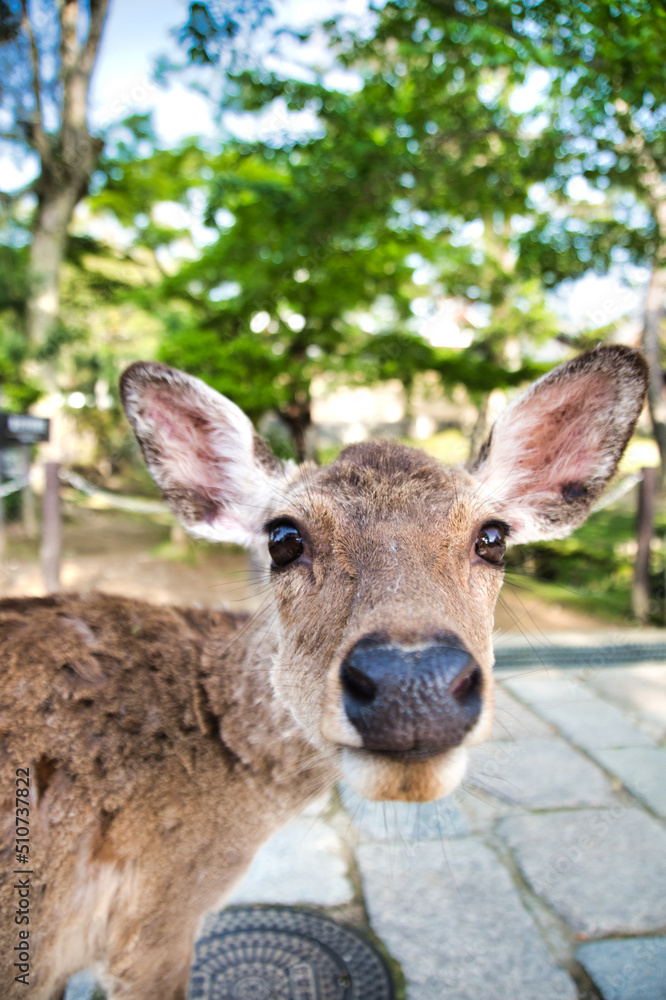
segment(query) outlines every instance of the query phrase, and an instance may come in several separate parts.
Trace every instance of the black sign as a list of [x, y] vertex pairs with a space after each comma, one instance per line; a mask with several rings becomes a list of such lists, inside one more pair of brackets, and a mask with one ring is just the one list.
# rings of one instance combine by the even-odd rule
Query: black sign
[[9, 443], [31, 444], [49, 440], [49, 419], [27, 414], [20, 414], [0, 412], [0, 446]]

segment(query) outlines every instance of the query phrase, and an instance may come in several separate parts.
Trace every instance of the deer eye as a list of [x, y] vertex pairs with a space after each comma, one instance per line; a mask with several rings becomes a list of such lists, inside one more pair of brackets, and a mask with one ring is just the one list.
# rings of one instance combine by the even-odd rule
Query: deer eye
[[498, 523], [490, 523], [483, 526], [477, 536], [475, 543], [475, 553], [487, 562], [496, 565], [502, 565], [506, 547], [507, 527]]
[[274, 568], [280, 568], [285, 567], [296, 560], [303, 554], [304, 548], [303, 540], [297, 527], [291, 523], [286, 521], [270, 524], [268, 531], [268, 547]]

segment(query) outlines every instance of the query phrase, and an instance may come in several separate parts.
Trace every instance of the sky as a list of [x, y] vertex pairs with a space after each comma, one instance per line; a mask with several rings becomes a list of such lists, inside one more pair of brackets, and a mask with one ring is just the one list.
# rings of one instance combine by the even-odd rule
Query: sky
[[[164, 54], [175, 56], [178, 50], [170, 31], [187, 20], [187, 0], [111, 0], [91, 84], [90, 99], [90, 124], [93, 132], [129, 114], [153, 109], [158, 133], [165, 143], [172, 143], [189, 134], [209, 134], [212, 129], [212, 117], [204, 98], [189, 91], [181, 83], [172, 83], [168, 90], [158, 87], [151, 78], [157, 56]], [[21, 164], [3, 155], [0, 159], [0, 188], [10, 191], [26, 184], [36, 172], [36, 163]]]
[[[163, 55], [182, 60], [184, 53], [172, 32], [187, 23], [189, 0], [111, 0], [90, 89], [90, 125], [93, 133], [130, 114], [152, 111], [157, 134], [164, 145], [171, 145], [190, 135], [210, 136], [217, 131], [209, 105], [205, 98], [172, 76], [167, 87], [157, 85], [152, 77], [157, 58]], [[291, 22], [304, 23], [334, 9], [358, 14], [366, 9], [365, 0], [310, 0], [306, 5], [299, 0], [287, 0], [279, 6]], [[20, 164], [7, 155], [0, 155], [0, 189], [10, 192], [26, 184], [36, 174], [36, 161]]]
[[[172, 77], [168, 89], [159, 86], [151, 79], [157, 57], [164, 54], [181, 61], [184, 53], [173, 34], [173, 29], [182, 27], [188, 18], [188, 0], [112, 0], [91, 89], [91, 123], [97, 128], [126, 114], [152, 109], [157, 133], [166, 144], [172, 144], [189, 135], [210, 135], [216, 132], [209, 105], [203, 97]], [[334, 12], [344, 12], [355, 18], [367, 13], [367, 0], [282, 0], [276, 7], [284, 21], [295, 27], [305, 26]], [[324, 64], [331, 59], [316, 35], [309, 45], [307, 57]], [[353, 88], [356, 75], [333, 69], [326, 78], [338, 86]], [[244, 127], [234, 118], [234, 132]], [[292, 48], [297, 59], [301, 53]], [[298, 72], [296, 61], [291, 65]]]
[[96, 129], [130, 114], [153, 109], [158, 134], [165, 143], [172, 144], [187, 135], [197, 134], [206, 135], [212, 133], [213, 125], [210, 110], [205, 99], [189, 90], [182, 83], [172, 82], [168, 89], [157, 86], [151, 77], [157, 57], [165, 54], [175, 58], [183, 55], [170, 31], [186, 23], [188, 3], [183, 0], [112, 0], [91, 86], [91, 126]]

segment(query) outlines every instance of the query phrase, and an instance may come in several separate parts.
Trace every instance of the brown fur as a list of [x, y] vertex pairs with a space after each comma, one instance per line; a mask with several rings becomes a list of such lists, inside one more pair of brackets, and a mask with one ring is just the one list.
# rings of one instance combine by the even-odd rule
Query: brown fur
[[[161, 608], [116, 597], [96, 595], [0, 602], [0, 632], [3, 648], [3, 699], [0, 717], [0, 758], [2, 762], [2, 850], [0, 857], [2, 997], [21, 996], [29, 991], [13, 981], [13, 949], [23, 925], [14, 924], [16, 869], [31, 870], [30, 997], [59, 997], [70, 974], [84, 966], [107, 966], [107, 987], [118, 998], [184, 997], [194, 935], [203, 911], [214, 905], [242, 873], [259, 845], [319, 790], [327, 787], [337, 774], [333, 761], [319, 760], [270, 693], [267, 664], [258, 659], [247, 665], [246, 619], [215, 612]], [[31, 768], [30, 864], [22, 867], [14, 858], [14, 790], [16, 768]]]
[[[534, 531], [567, 533], [584, 515], [613, 470], [642, 405], [646, 379], [637, 354], [613, 348], [585, 355], [543, 379], [510, 408], [514, 420], [500, 420], [475, 470], [446, 469], [419, 451], [387, 442], [352, 445], [328, 468], [283, 466], [271, 457], [239, 410], [198, 381], [159, 365], [134, 365], [123, 378], [125, 404], [152, 472], [184, 523], [200, 535], [252, 544], [271, 584], [265, 611], [252, 619], [220, 612], [159, 608], [102, 594], [0, 602], [3, 675], [0, 690], [2, 921], [0, 926], [3, 996], [22, 997], [26, 987], [13, 981], [12, 955], [22, 925], [15, 924], [15, 804], [15, 771], [30, 768], [31, 990], [34, 1000], [59, 1000], [68, 976], [83, 966], [96, 968], [114, 1000], [183, 1000], [194, 936], [204, 913], [224, 897], [264, 840], [341, 774], [367, 797], [427, 801], [451, 791], [465, 774], [466, 746], [484, 739], [492, 722], [493, 695], [491, 630], [503, 570], [475, 552], [475, 540], [485, 523], [506, 521], [511, 537]], [[420, 647], [453, 635], [482, 671], [483, 711], [461, 743], [424, 759], [367, 752], [344, 710], [340, 670], [345, 657], [360, 639], [376, 634], [399, 648]], [[284, 516], [301, 529], [303, 556], [282, 570], [268, 570], [265, 525]]]

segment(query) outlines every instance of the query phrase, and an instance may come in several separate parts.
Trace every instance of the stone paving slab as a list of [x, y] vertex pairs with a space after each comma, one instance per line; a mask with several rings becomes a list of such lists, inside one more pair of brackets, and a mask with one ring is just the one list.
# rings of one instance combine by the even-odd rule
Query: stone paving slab
[[513, 741], [521, 739], [527, 736], [540, 736], [545, 737], [554, 735], [554, 728], [512, 696], [512, 695], [499, 684], [495, 687], [495, 719], [490, 739], [495, 742], [502, 741]]
[[666, 740], [666, 663], [647, 663], [634, 666], [603, 670], [591, 672], [588, 679], [591, 685], [616, 701], [621, 709], [635, 711], [648, 727], [651, 733], [657, 741]]
[[601, 993], [603, 1000], [666, 1000], [666, 938], [642, 938], [626, 940], [616, 940], [586, 944], [579, 948], [576, 957], [586, 970]]
[[666, 747], [628, 747], [620, 749], [607, 749], [590, 751], [605, 768], [618, 777], [627, 788], [659, 815], [666, 818]]
[[428, 840], [462, 836], [468, 832], [469, 826], [465, 817], [450, 798], [441, 799], [432, 803], [374, 802], [363, 798], [344, 785], [340, 790], [341, 799], [354, 827], [364, 836], [375, 840], [402, 843], [410, 843]]
[[650, 737], [634, 726], [618, 708], [597, 698], [592, 701], [568, 702], [553, 701], [539, 703], [537, 709], [544, 718], [556, 725], [562, 734], [572, 742], [587, 750], [654, 745]]
[[639, 934], [666, 929], [666, 833], [661, 824], [640, 810], [621, 806], [612, 810], [585, 810], [509, 817], [500, 821], [498, 831], [513, 851], [521, 871], [535, 892], [560, 914], [574, 931], [594, 937], [624, 934]]
[[600, 769], [561, 739], [554, 738], [546, 739], [533, 737], [524, 739], [512, 744], [486, 744], [472, 751], [467, 781], [505, 801], [533, 809], [543, 809], [585, 806], [609, 806], [617, 802], [610, 780]]
[[509, 874], [490, 849], [474, 838], [423, 843], [410, 853], [390, 851], [386, 845], [367, 843], [359, 847], [358, 858], [371, 926], [400, 964], [408, 983], [407, 1000], [575, 1000], [577, 994], [569, 975], [553, 962], [529, 914], [522, 905]]
[[277, 903], [285, 905], [294, 905], [302, 903], [332, 907], [350, 902], [354, 895], [348, 877], [343, 845], [339, 836], [329, 825], [318, 819], [299, 818], [272, 838], [256, 855], [246, 875], [227, 901], [227, 905], [246, 903]]
[[504, 817], [518, 814], [523, 815], [524, 811], [519, 807], [484, 792], [466, 781], [465, 787], [458, 789], [452, 796], [455, 802], [467, 821], [471, 833], [491, 835], [499, 819]]
[[519, 699], [531, 705], [539, 706], [544, 702], [580, 702], [595, 701], [596, 695], [577, 674], [576, 670], [563, 670], [555, 668], [536, 672], [530, 671], [500, 680], [502, 684]]
[[96, 997], [102, 997], [104, 994], [96, 978], [92, 972], [82, 971], [71, 977], [67, 985], [63, 1000], [96, 1000]]

